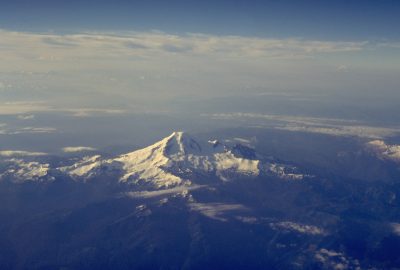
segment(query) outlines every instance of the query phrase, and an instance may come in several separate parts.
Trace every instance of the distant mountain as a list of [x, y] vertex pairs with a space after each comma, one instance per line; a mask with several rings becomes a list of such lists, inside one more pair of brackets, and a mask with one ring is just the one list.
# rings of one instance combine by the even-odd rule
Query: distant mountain
[[54, 175], [61, 173], [65, 174], [78, 181], [86, 181], [104, 175], [113, 176], [114, 180], [121, 183], [138, 184], [144, 183], [157, 188], [164, 188], [182, 185], [190, 185], [194, 179], [200, 175], [204, 177], [216, 177], [223, 181], [228, 181], [240, 177], [257, 177], [261, 175], [274, 175], [280, 178], [296, 180], [302, 179], [304, 175], [297, 173], [295, 167], [268, 161], [257, 155], [255, 150], [240, 144], [229, 146], [223, 144], [216, 140], [211, 140], [206, 142], [200, 141], [184, 132], [173, 132], [171, 135], [148, 147], [113, 158], [103, 158], [99, 155], [85, 157], [77, 162], [67, 166], [53, 168], [48, 164], [35, 161], [27, 162], [21, 159], [12, 159], [7, 161], [11, 164], [2, 175], [10, 177], [14, 174], [16, 180], [55, 180]]

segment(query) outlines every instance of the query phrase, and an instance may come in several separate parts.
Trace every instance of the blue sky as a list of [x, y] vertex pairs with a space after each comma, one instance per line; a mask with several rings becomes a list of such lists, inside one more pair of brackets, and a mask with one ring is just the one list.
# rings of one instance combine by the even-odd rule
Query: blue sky
[[286, 0], [278, 1], [239, 0], [197, 1], [190, 0], [182, 1], [157, 1], [153, 0], [141, 1], [116, 0], [112, 1], [99, 0], [95, 1], [73, 0], [66, 1], [48, 0], [3, 0], [0, 5], [0, 27], [8, 29], [40, 31], [120, 30], [128, 30], [145, 31], [155, 29], [172, 33], [183, 33], [190, 32], [225, 35], [239, 35], [269, 37], [298, 37], [312, 39], [338, 40], [342, 39], [361, 40], [394, 40], [400, 38], [400, 32], [398, 28], [400, 24], [400, 2], [395, 0], [366, 0], [302, 1], [298, 0], [290, 1]]

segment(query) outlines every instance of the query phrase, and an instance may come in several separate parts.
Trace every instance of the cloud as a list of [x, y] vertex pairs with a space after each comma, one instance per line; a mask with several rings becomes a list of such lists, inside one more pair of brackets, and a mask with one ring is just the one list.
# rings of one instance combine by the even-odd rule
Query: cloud
[[236, 204], [214, 203], [192, 203], [191, 202], [190, 207], [192, 211], [197, 211], [209, 218], [225, 222], [228, 220], [225, 216], [225, 215], [230, 212], [245, 211], [249, 211], [249, 209], [244, 206], [240, 204]]
[[32, 112], [41, 112], [52, 111], [51, 107], [44, 102], [19, 101], [17, 102], [8, 102], [0, 103], [0, 115], [11, 115], [28, 114]]
[[273, 114], [246, 113], [240, 112], [235, 112], [233, 113], [223, 113], [208, 115], [214, 119], [228, 119], [226, 120], [235, 119], [242, 120], [255, 119], [277, 121], [281, 121], [291, 123], [298, 123], [310, 125], [324, 122], [328, 124], [343, 123], [356, 123], [356, 120], [349, 120], [333, 118], [308, 117], [302, 116], [281, 115]]
[[400, 236], [400, 223], [390, 223], [390, 226], [392, 230], [392, 232], [398, 236]]
[[[181, 108], [175, 104], [188, 97], [219, 97], [237, 92], [251, 94], [255, 88], [268, 86], [269, 89], [284, 88], [290, 91], [321, 87], [321, 90], [341, 87], [342, 81], [328, 75], [337, 74], [336, 68], [345, 63], [357, 70], [358, 66], [354, 63], [357, 59], [347, 58], [348, 54], [370, 49], [371, 45], [365, 41], [339, 41], [313, 40], [298, 38], [277, 38], [202, 34], [198, 33], [172, 34], [152, 31], [142, 32], [79, 32], [71, 34], [20, 32], [0, 30], [0, 72], [5, 74], [1, 79], [13, 84], [13, 98], [29, 100], [45, 100], [47, 104], [36, 102], [31, 104], [11, 105], [0, 104], [0, 114], [27, 114], [39, 111], [58, 111], [63, 108], [83, 107], [98, 108], [109, 105], [112, 109], [173, 111]], [[80, 110], [71, 113], [78, 117], [90, 116], [101, 112]]]
[[50, 36], [42, 38], [42, 42], [43, 42], [46, 44], [54, 46], [67, 47], [77, 46], [77, 44], [73, 43], [73, 40], [69, 40], [65, 38], [61, 38], [56, 36]]
[[176, 35], [160, 32], [99, 33], [81, 33], [64, 35], [60, 34], [16, 32], [0, 30], [3, 48], [9, 48], [10, 57], [29, 57], [42, 60], [62, 60], [70, 57], [77, 58], [90, 58], [96, 55], [106, 57], [120, 55], [130, 56], [134, 55], [147, 56], [157, 54], [180, 53], [184, 54], [244, 57], [273, 57], [292, 58], [303, 57], [318, 53], [328, 53], [358, 51], [366, 47], [367, 42], [333, 41], [308, 40], [292, 38], [286, 39], [264, 38], [237, 36], [221, 36], [191, 33]]
[[396, 49], [400, 49], [400, 42], [382, 42], [384, 43], [379, 43], [376, 45], [380, 47], [391, 48]]
[[0, 156], [6, 157], [23, 156], [41, 156], [48, 155], [47, 153], [39, 152], [22, 151], [18, 150], [3, 150], [1, 151], [0, 152]]
[[279, 230], [297, 232], [297, 233], [313, 235], [325, 235], [326, 233], [323, 229], [316, 226], [303, 224], [295, 223], [296, 222], [283, 221], [285, 222], [270, 223], [271, 228], [275, 230]]
[[85, 108], [77, 108], [73, 109], [68, 109], [62, 110], [68, 113], [71, 113], [72, 116], [77, 117], [86, 117], [102, 115], [106, 114], [115, 115], [122, 114], [126, 113], [126, 111], [121, 109], [103, 109]]
[[9, 88], [12, 88], [12, 84], [11, 84], [4, 82], [0, 81], [0, 90], [5, 90]]
[[133, 49], [148, 49], [150, 48], [142, 44], [137, 43], [130, 41], [128, 41], [123, 44], [128, 48]]
[[62, 151], [66, 153], [82, 152], [85, 151], [93, 151], [97, 150], [96, 148], [83, 146], [75, 146], [73, 147], [66, 147], [62, 148]]
[[57, 129], [52, 127], [22, 127], [24, 128], [19, 128], [9, 133], [10, 134], [17, 134], [30, 133], [34, 134], [39, 133], [53, 133], [57, 131]]
[[314, 253], [314, 257], [318, 262], [322, 264], [321, 268], [324, 269], [333, 269], [337, 270], [354, 269], [361, 269], [359, 261], [355, 259], [351, 258], [347, 256], [343, 253], [332, 250], [328, 250], [323, 248], [318, 250]]
[[57, 131], [57, 129], [52, 127], [15, 127], [13, 128], [9, 127], [5, 124], [0, 124], [0, 134], [4, 135], [8, 135], [27, 134], [36, 134], [49, 133], [53, 133]]
[[162, 49], [168, 52], [177, 53], [189, 52], [193, 51], [194, 47], [190, 46], [191, 45], [183, 46], [178, 46], [171, 44], [167, 44], [162, 46]]
[[130, 192], [125, 193], [124, 195], [125, 195], [132, 198], [151, 198], [163, 196], [167, 196], [180, 194], [184, 195], [188, 193], [190, 191], [207, 187], [203, 185], [192, 185], [190, 186], [180, 186], [168, 189], [159, 190], [153, 191]]
[[396, 162], [400, 162], [400, 145], [391, 145], [387, 144], [382, 140], [374, 140], [367, 143], [367, 148], [373, 151], [378, 157], [386, 160], [390, 160]]
[[30, 120], [35, 118], [35, 116], [31, 114], [29, 115], [18, 115], [17, 118], [21, 120]]
[[292, 124], [287, 126], [276, 127], [276, 129], [299, 132], [303, 132], [316, 133], [339, 136], [353, 136], [369, 138], [380, 138], [389, 136], [400, 132], [398, 129], [386, 128], [366, 126], [358, 126], [360, 125], [348, 126], [344, 125], [340, 126], [305, 126]]
[[330, 118], [304, 117], [285, 115], [255, 114], [257, 113], [239, 113], [213, 114], [209, 116], [213, 119], [223, 120], [240, 121], [249, 126], [271, 128], [296, 132], [302, 132], [317, 133], [338, 136], [354, 136], [373, 139], [379, 139], [400, 133], [400, 128], [390, 128], [369, 126], [354, 120], [350, 120]]
[[44, 101], [38, 101], [34, 102], [26, 101], [19, 101], [17, 102], [10, 102], [0, 103], [0, 115], [17, 115], [17, 118], [21, 120], [29, 120], [35, 117], [32, 113], [43, 112], [60, 112], [69, 114], [73, 116], [80, 117], [86, 117], [99, 115], [104, 114], [109, 114], [113, 115], [126, 113], [126, 111], [122, 109], [110, 108], [70, 108], [59, 106], [53, 106]]
[[[227, 144], [239, 144], [244, 145], [251, 148], [254, 148], [255, 143], [257, 142], [257, 138], [256, 137], [246, 138], [236, 137], [232, 137], [234, 138], [228, 138], [223, 141]], [[219, 141], [218, 140], [210, 141], [212, 140], [208, 141], [213, 144], [214, 144]]]
[[337, 71], [346, 72], [348, 71], [349, 67], [346, 65], [340, 65], [338, 66], [337, 67]]

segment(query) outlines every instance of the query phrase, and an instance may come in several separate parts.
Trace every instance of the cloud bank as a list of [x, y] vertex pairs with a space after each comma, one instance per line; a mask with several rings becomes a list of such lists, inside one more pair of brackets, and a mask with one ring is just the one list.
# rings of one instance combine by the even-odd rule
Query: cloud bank
[[[224, 94], [253, 84], [257, 86], [265, 84], [265, 73], [275, 74], [284, 69], [287, 74], [300, 67], [303, 73], [307, 71], [304, 61], [313, 61], [318, 56], [362, 51], [367, 47], [368, 42], [307, 40], [298, 38], [283, 39], [237, 36], [222, 36], [193, 33], [179, 35], [153, 31], [145, 32], [87, 32], [71, 34], [19, 32], [0, 30], [0, 72], [4, 73], [0, 77], [3, 91], [7, 91], [9, 98], [13, 103], [21, 101], [23, 97], [32, 104], [27, 107], [21, 106], [16, 112], [28, 113], [34, 109], [47, 109], [40, 101], [48, 101], [52, 104], [80, 107], [89, 107], [119, 105], [123, 104], [144, 110], [150, 107], [142, 105], [146, 102], [159, 102], [152, 107], [161, 110], [161, 105], [178, 96], [188, 95], [202, 96]], [[0, 108], [0, 113], [12, 113], [18, 104], [3, 104]], [[336, 72], [336, 62], [330, 69]], [[79, 95], [81, 99], [72, 98]]]
[[32, 152], [28, 151], [12, 150], [4, 150], [0, 151], [0, 156], [7, 157], [24, 156], [42, 156], [47, 155], [47, 153], [41, 152]]
[[38, 134], [53, 133], [57, 132], [57, 129], [52, 127], [35, 127], [31, 126], [21, 127], [10, 127], [6, 124], [1, 124], [0, 122], [0, 135], [9, 135], [28, 134]]
[[[277, 38], [203, 34], [199, 33], [173, 34], [155, 31], [135, 32], [80, 32], [72, 34], [21, 32], [0, 30], [0, 72], [1, 92], [6, 94], [0, 105], [0, 114], [31, 114], [38, 111], [50, 111], [63, 108], [76, 116], [90, 116], [99, 112], [90, 108], [112, 111], [122, 110], [153, 113], [177, 111], [181, 108], [187, 109], [181, 104], [194, 99], [209, 99], [227, 97], [237, 94], [245, 96], [257, 92], [261, 89], [268, 89], [275, 93], [290, 92], [299, 92], [302, 99], [307, 91], [344, 91], [348, 87], [364, 89], [372, 86], [353, 73], [366, 66], [372, 67], [368, 74], [375, 72], [373, 65], [365, 62], [361, 56], [371, 50], [385, 50], [386, 46], [378, 46], [367, 41], [358, 41], [312, 40], [301, 38]], [[385, 79], [385, 83], [393, 80], [392, 84], [397, 86], [397, 74], [394, 78]], [[368, 76], [367, 81], [372, 79]]]
[[0, 43], [2, 50], [9, 53], [3, 58], [29, 58], [44, 61], [59, 61], [84, 57], [88, 59], [95, 56], [110, 57], [123, 56], [127, 57], [132, 56], [148, 57], [157, 54], [188, 54], [200, 56], [243, 57], [254, 57], [293, 58], [306, 57], [316, 53], [326, 53], [358, 51], [366, 47], [368, 42], [332, 41], [307, 40], [295, 38], [282, 39], [235, 36], [221, 36], [191, 33], [183, 35], [176, 35], [160, 32], [100, 33], [81, 33], [68, 35], [45, 33], [29, 33], [0, 30], [1, 39]]
[[301, 132], [316, 133], [337, 136], [353, 136], [374, 139], [379, 139], [400, 133], [400, 128], [386, 127], [380, 127], [370, 126], [355, 120], [328, 118], [308, 117], [285, 115], [278, 115], [236, 112], [238, 113], [233, 113], [213, 114], [209, 116], [213, 119], [220, 120], [238, 121], [248, 126], [266, 128], [271, 128], [296, 132]]

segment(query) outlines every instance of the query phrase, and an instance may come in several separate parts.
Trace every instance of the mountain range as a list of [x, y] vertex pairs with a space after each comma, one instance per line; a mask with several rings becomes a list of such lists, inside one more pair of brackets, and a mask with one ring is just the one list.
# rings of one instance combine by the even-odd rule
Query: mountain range
[[400, 175], [397, 167], [373, 156], [370, 152], [358, 150], [353, 153], [339, 153], [354, 167], [362, 166], [380, 172], [385, 171], [391, 178], [368, 180], [353, 171], [349, 175], [330, 166], [330, 171], [316, 164], [273, 157], [264, 151], [257, 151], [259, 147], [235, 140], [199, 139], [184, 132], [174, 133], [145, 148], [118, 155], [101, 154], [60, 157], [40, 155], [11, 157], [3, 157], [0, 168], [0, 269], [397, 269], [400, 265], [398, 254], [400, 247], [400, 183], [395, 179]]
[[228, 181], [232, 178], [243, 177], [257, 177], [261, 175], [274, 175], [280, 178], [296, 180], [302, 179], [304, 175], [295, 172], [296, 168], [264, 159], [255, 153], [254, 149], [244, 145], [238, 144], [231, 146], [225, 145], [216, 140], [202, 142], [183, 132], [173, 132], [171, 135], [148, 147], [112, 158], [104, 158], [100, 155], [86, 156], [74, 163], [67, 166], [53, 167], [47, 163], [40, 163], [36, 161], [25, 161], [21, 159], [8, 159], [9, 167], [5, 169], [2, 175], [4, 177], [8, 176], [19, 181], [53, 181], [57, 175], [63, 174], [77, 181], [87, 181], [103, 174], [113, 175], [112, 181], [130, 184], [147, 184], [156, 188], [165, 188], [183, 185], [190, 185], [193, 179], [202, 176], [206, 178], [212, 176], [218, 178], [222, 181]]

